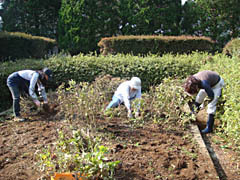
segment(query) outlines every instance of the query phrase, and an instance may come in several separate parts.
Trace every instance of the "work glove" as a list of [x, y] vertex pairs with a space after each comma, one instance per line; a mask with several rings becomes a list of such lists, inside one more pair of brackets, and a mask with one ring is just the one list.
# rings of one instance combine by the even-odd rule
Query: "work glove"
[[39, 100], [34, 100], [35, 105], [38, 107], [40, 107], [41, 104]]
[[139, 116], [139, 112], [136, 112], [135, 114], [135, 118], [138, 118]]

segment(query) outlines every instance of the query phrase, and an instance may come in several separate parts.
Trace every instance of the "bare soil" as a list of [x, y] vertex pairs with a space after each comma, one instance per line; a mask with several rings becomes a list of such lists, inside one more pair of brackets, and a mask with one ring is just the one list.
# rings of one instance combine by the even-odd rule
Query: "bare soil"
[[[240, 179], [239, 162], [238, 154], [232, 149], [222, 149], [221, 145], [213, 143], [213, 138], [218, 138], [213, 134], [205, 136], [214, 151], [218, 156], [220, 166], [222, 169], [221, 174], [217, 169], [217, 173], [206, 158], [206, 154], [202, 154], [194, 140], [191, 140], [192, 136], [189, 130], [178, 126], [172, 120], [168, 123], [156, 124], [147, 121], [143, 126], [133, 127], [133, 124], [126, 119], [116, 118], [97, 119], [96, 125], [99, 127], [99, 133], [105, 133], [108, 138], [110, 134], [112, 138], [108, 142], [111, 146], [112, 159], [122, 161], [116, 171], [116, 179], [123, 180], [151, 180], [149, 179], [172, 180], [177, 179], [182, 180], [227, 179], [231, 180]], [[15, 122], [10, 118], [6, 116], [4, 121], [0, 122], [0, 180], [37, 180], [44, 176], [37, 165], [36, 154], [39, 150], [56, 141], [58, 137], [57, 129], [70, 125], [66, 122], [58, 119], [55, 111], [49, 111], [48, 113], [24, 114], [30, 120], [26, 122]]]

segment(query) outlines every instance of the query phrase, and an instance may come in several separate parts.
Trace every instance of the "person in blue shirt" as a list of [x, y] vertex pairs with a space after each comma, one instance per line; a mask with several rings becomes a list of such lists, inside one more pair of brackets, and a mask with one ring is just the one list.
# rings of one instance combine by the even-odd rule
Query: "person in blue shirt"
[[40, 102], [35, 92], [35, 88], [37, 85], [38, 89], [39, 95], [43, 97], [43, 100], [46, 105], [48, 101], [44, 85], [43, 84], [47, 81], [52, 79], [52, 72], [51, 70], [47, 68], [42, 68], [44, 69], [36, 71], [32, 70], [23, 70], [16, 72], [15, 72], [8, 76], [7, 81], [7, 85], [12, 95], [13, 103], [13, 112], [15, 117], [14, 120], [17, 121], [21, 122], [26, 120], [20, 116], [20, 95], [24, 92], [25, 92], [30, 95], [30, 96], [37, 107], [40, 107]]
[[[207, 111], [208, 115], [207, 125], [205, 129], [200, 132], [205, 133], [209, 133], [213, 131], [214, 120], [214, 116], [216, 112], [216, 107], [218, 100], [221, 95], [222, 89], [224, 86], [224, 80], [220, 77], [218, 73], [213, 71], [208, 70], [204, 70], [188, 77], [184, 85], [184, 90], [190, 95], [198, 94], [197, 95], [194, 104], [194, 105], [198, 111], [206, 96], [211, 100], [208, 104], [208, 107]], [[191, 112], [195, 113], [193, 108]]]

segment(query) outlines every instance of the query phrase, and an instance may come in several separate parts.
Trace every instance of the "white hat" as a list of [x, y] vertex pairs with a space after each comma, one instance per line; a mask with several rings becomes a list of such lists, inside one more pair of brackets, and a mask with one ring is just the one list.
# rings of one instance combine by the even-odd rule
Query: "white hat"
[[140, 78], [136, 77], [132, 77], [130, 81], [130, 86], [135, 89], [140, 89], [141, 87], [141, 82]]

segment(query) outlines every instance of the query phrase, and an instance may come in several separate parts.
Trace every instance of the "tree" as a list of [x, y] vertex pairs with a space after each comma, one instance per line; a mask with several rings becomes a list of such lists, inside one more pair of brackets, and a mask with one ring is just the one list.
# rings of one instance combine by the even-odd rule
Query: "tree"
[[217, 41], [220, 45], [220, 47], [223, 47], [225, 43], [229, 41], [231, 38], [235, 38], [239, 36], [240, 30], [240, 1], [238, 0], [213, 0], [215, 1], [209, 0], [196, 0], [196, 2], [203, 11], [205, 12], [205, 16], [201, 17], [200, 18], [202, 30], [204, 35], [210, 36], [212, 39]]
[[180, 31], [179, 26], [181, 19], [181, 1], [179, 0], [137, 0], [122, 0], [118, 2], [118, 7], [119, 17], [121, 20], [120, 29], [120, 33], [126, 35], [145, 35], [143, 34], [149, 35], [156, 34], [175, 35], [179, 35]]
[[32, 35], [44, 36], [54, 38], [56, 38], [57, 34], [58, 12], [60, 8], [61, 4], [61, 0], [43, 0], [45, 1], [37, 0], [5, 0], [3, 7], [4, 9], [2, 14], [3, 22], [3, 30], [11, 32], [16, 31], [28, 33]]
[[60, 34], [58, 40], [60, 48], [64, 49], [68, 51], [72, 54], [77, 54], [80, 52], [87, 53], [91, 51], [95, 51], [98, 47], [97, 48], [97, 44], [102, 37], [110, 36], [115, 35], [120, 21], [117, 15], [117, 10], [116, 1], [108, 0], [62, 0], [62, 6], [59, 13], [59, 32]]
[[59, 29], [60, 35], [58, 41], [61, 49], [65, 49], [72, 54], [76, 54], [80, 52], [87, 53], [98, 49], [97, 44], [102, 37], [106, 37], [118, 35], [151, 35], [156, 34], [175, 35], [179, 35], [180, 31], [180, 27], [179, 24], [181, 20], [181, 0], [114, 0], [116, 1], [108, 0], [63, 0], [60, 12], [60, 18]]
[[190, 1], [186, 1], [182, 8], [182, 19], [180, 24], [181, 28], [181, 34], [189, 35], [193, 35], [200, 36], [202, 35], [200, 29], [200, 17], [203, 16], [204, 16], [204, 14], [201, 10], [199, 6], [195, 3], [193, 1], [189, 0]]

